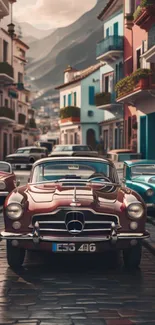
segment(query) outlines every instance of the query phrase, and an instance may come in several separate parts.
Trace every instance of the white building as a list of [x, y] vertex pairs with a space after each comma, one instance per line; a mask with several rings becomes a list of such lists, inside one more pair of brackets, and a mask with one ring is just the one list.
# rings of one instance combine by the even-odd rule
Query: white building
[[99, 92], [100, 84], [100, 68], [103, 64], [99, 63], [98, 64], [91, 66], [88, 68], [81, 71], [78, 71], [69, 66], [64, 72], [64, 83], [56, 88], [60, 90], [60, 140], [61, 144], [86, 144], [91, 145], [94, 149], [98, 140], [99, 142], [99, 124], [103, 119], [103, 112], [96, 108], [95, 99], [95, 94]]

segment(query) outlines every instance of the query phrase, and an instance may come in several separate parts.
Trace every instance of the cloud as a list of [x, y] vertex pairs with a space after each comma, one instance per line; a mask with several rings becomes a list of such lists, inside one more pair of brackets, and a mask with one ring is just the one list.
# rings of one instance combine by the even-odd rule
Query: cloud
[[97, 1], [98, 0], [31, 0], [27, 1], [25, 7], [25, 0], [18, 0], [17, 4], [14, 5], [14, 16], [20, 21], [28, 22], [32, 24], [36, 25], [40, 24], [49, 25], [54, 28], [62, 26], [66, 26], [70, 24], [80, 17], [84, 13], [94, 7]]

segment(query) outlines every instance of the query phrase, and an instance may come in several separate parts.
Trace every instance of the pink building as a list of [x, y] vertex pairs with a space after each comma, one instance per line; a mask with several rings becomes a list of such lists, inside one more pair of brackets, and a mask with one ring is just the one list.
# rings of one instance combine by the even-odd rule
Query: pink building
[[117, 91], [117, 102], [124, 104], [125, 136], [125, 148], [131, 148], [142, 153], [142, 158], [155, 158], [155, 152], [152, 139], [154, 138], [155, 134], [155, 77], [154, 79], [155, 71], [155, 2], [151, 0], [145, 2], [140, 0], [126, 0], [125, 4], [124, 45], [124, 73], [126, 77], [119, 82], [116, 87]]

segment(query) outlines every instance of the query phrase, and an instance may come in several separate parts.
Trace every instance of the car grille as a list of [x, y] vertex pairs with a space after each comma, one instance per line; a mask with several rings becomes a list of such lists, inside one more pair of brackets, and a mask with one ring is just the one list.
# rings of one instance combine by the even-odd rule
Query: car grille
[[[114, 222], [118, 229], [120, 227], [119, 223], [119, 219], [117, 216], [113, 215], [103, 214], [99, 214], [94, 211], [90, 210], [76, 210], [62, 209], [52, 214], [39, 214], [32, 217], [32, 225], [33, 227], [36, 221], [39, 223], [40, 233], [41, 235], [62, 236], [73, 236], [68, 230], [66, 224], [66, 215], [69, 211], [69, 213], [75, 212], [80, 215], [83, 214], [84, 218], [84, 222], [83, 229], [80, 233], [83, 236], [99, 236], [103, 234], [105, 235], [106, 234], [110, 233], [112, 222], [113, 224]], [[79, 219], [81, 222], [80, 217], [79, 215]], [[75, 234], [76, 236], [79, 234]]]
[[18, 164], [24, 163], [29, 161], [29, 158], [27, 157], [14, 157], [12, 158], [8, 158], [7, 161], [13, 164], [15, 164], [20, 163]]

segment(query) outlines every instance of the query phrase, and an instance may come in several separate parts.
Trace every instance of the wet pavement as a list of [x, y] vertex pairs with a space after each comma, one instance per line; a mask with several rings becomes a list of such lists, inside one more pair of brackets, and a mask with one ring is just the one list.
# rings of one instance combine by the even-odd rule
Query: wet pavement
[[[98, 256], [80, 256], [76, 257], [68, 256], [54, 256], [50, 254], [32, 252], [28, 254], [26, 261], [23, 268], [19, 272], [15, 272], [8, 267], [6, 259], [6, 255], [5, 242], [0, 242], [0, 324], [25, 324], [34, 325], [38, 324], [45, 325], [106, 325], [155, 324], [155, 257], [144, 248], [141, 269], [131, 272], [124, 269], [122, 262], [121, 257], [116, 258], [113, 254], [105, 254]], [[1, 214], [1, 226], [2, 228], [3, 218]]]

